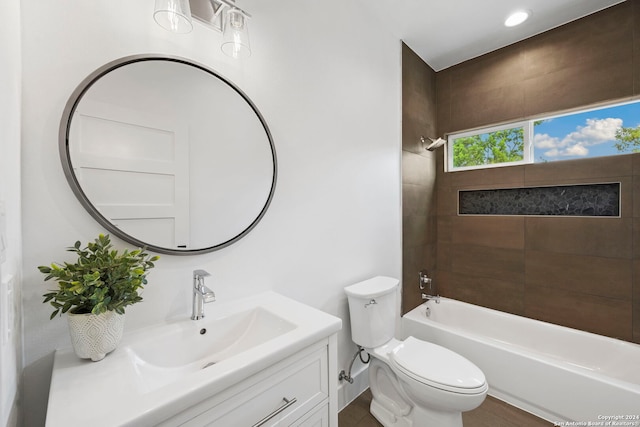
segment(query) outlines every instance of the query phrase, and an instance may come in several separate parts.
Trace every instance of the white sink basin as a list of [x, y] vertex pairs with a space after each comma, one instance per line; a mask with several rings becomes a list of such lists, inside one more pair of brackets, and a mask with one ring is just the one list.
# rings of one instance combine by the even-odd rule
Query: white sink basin
[[[147, 335], [139, 338], [124, 348], [133, 362], [140, 385], [147, 391], [183, 378], [187, 374], [211, 367], [217, 363], [263, 344], [296, 328], [296, 325], [262, 307], [256, 307], [243, 312], [230, 314], [222, 317], [213, 317], [195, 321], [188, 319], [159, 328], [147, 331]], [[213, 312], [216, 306], [209, 307]]]
[[219, 318], [205, 318], [199, 321], [186, 320], [158, 330], [145, 339], [130, 344], [128, 348], [137, 362], [167, 368], [186, 367], [192, 365], [199, 369], [250, 349], [294, 329], [295, 325], [281, 317], [261, 307], [258, 307], [247, 311]]
[[[91, 362], [77, 358], [70, 348], [56, 351], [52, 375], [46, 427], [89, 425], [96, 427], [155, 425], [173, 414], [183, 411], [292, 355], [338, 331], [341, 325], [340, 319], [275, 293], [266, 292], [234, 301], [206, 304], [206, 318], [195, 321], [185, 315], [182, 319], [127, 333], [116, 350], [99, 362]], [[74, 411], [68, 411], [69, 402], [74, 402]], [[105, 405], [118, 410], [104, 411]]]

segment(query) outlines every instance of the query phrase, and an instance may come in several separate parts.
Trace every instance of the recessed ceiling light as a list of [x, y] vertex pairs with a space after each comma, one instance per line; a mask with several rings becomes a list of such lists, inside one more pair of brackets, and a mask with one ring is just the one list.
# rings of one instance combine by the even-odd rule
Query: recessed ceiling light
[[504, 23], [505, 26], [510, 27], [516, 26], [522, 23], [528, 19], [531, 13], [530, 11], [525, 10], [521, 10], [515, 12], [508, 16]]

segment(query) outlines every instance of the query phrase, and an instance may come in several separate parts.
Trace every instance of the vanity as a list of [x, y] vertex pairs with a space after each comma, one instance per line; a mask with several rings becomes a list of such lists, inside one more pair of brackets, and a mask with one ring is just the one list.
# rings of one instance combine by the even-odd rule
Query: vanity
[[341, 319], [273, 292], [267, 292], [237, 300], [210, 304], [205, 318], [198, 320], [185, 319], [138, 330], [126, 335], [117, 349], [100, 362], [77, 359], [72, 349], [60, 349], [55, 352], [48, 407], [46, 427], [53, 427], [89, 425], [94, 427], [141, 426], [337, 426], [337, 359], [337, 333], [341, 327]]

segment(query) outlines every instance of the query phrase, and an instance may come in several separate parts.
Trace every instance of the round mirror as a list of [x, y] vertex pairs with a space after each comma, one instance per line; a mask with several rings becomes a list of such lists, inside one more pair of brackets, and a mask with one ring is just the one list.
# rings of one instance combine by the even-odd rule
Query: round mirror
[[135, 56], [118, 60], [104, 66], [85, 79], [72, 95], [63, 114], [60, 132], [60, 154], [66, 177], [76, 196], [91, 215], [111, 233], [137, 246], [144, 246], [156, 252], [181, 255], [214, 251], [233, 243], [248, 233], [264, 215], [274, 193], [277, 168], [275, 149], [269, 129], [256, 107], [239, 88], [206, 67], [180, 58], [151, 56]]

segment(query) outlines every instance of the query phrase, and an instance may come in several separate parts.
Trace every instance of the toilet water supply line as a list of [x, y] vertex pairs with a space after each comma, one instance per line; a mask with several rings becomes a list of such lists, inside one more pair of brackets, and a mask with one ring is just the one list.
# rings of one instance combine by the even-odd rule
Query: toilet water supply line
[[358, 350], [353, 357], [349, 366], [348, 374], [343, 369], [339, 374], [339, 381], [345, 380], [352, 384], [353, 384], [354, 380], [351, 376], [351, 371], [354, 363], [357, 357], [359, 356], [361, 362], [366, 365], [370, 360], [370, 356], [367, 352], [367, 359], [366, 361], [363, 359], [362, 352], [366, 352], [364, 348], [358, 345]]

